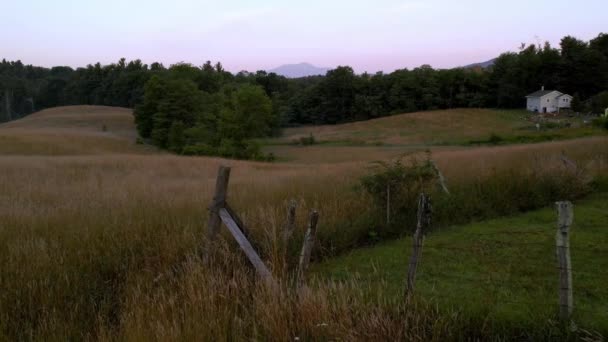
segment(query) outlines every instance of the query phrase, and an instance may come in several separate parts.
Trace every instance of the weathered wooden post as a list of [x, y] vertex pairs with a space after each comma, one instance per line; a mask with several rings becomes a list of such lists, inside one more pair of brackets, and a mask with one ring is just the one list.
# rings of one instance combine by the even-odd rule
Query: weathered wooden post
[[300, 255], [298, 270], [298, 284], [302, 284], [305, 280], [306, 272], [309, 266], [310, 262], [311, 255], [315, 240], [316, 233], [318, 220], [319, 215], [317, 211], [312, 211], [310, 214], [308, 229], [304, 238], [303, 245]]
[[289, 243], [289, 239], [290, 239], [295, 229], [295, 219], [297, 204], [296, 200], [291, 199], [288, 204], [287, 220], [284, 228], [283, 237], [283, 245], [286, 250]]
[[221, 227], [221, 219], [219, 215], [219, 210], [225, 206], [227, 191], [231, 168], [223, 165], [219, 167], [214, 196], [211, 204], [209, 207], [209, 217], [207, 226], [208, 228], [208, 237], [209, 241], [214, 240]]
[[430, 226], [431, 220], [431, 206], [429, 197], [422, 192], [419, 197], [417, 219], [417, 224], [413, 239], [413, 248], [411, 257], [409, 263], [407, 278], [406, 294], [410, 295], [413, 293], [415, 284], [415, 278], [418, 264], [422, 250], [425, 231]]
[[386, 189], [387, 194], [386, 209], [386, 221], [387, 225], [390, 224], [391, 208], [391, 197], [390, 186], [390, 182], [391, 181], [387, 182], [387, 191]]
[[573, 222], [573, 210], [572, 203], [568, 201], [556, 202], [556, 206], [558, 217], [556, 239], [556, 250], [559, 274], [559, 307], [560, 305], [559, 315], [561, 320], [567, 321], [572, 313], [573, 309], [573, 298], [571, 261], [569, 247], [569, 229]]

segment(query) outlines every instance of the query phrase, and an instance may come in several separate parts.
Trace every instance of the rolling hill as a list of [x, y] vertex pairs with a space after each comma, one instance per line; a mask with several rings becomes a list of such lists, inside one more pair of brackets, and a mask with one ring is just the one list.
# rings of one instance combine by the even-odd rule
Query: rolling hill
[[22, 119], [13, 121], [0, 125], [0, 154], [13, 154], [66, 155], [115, 153], [119, 154], [142, 153], [151, 153], [157, 150], [150, 147], [136, 144], [137, 132], [133, 120], [132, 110], [125, 108], [94, 106], [70, 106], [47, 109], [30, 115]]

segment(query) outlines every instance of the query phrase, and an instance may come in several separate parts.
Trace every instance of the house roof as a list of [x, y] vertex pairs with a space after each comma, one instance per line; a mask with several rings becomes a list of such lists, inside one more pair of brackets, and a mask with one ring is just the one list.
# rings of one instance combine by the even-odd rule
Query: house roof
[[527, 97], [541, 97], [553, 92], [557, 91], [555, 90], [541, 90], [534, 92], [526, 96]]

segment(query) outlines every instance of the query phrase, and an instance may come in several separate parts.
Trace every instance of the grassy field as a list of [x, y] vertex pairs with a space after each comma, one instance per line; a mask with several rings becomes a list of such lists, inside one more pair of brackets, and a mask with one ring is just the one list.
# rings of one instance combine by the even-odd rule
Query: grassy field
[[[278, 296], [256, 286], [246, 264], [230, 244], [212, 267], [198, 260], [204, 240], [207, 211], [219, 164], [233, 166], [228, 198], [251, 230], [257, 247], [275, 274], [284, 274], [286, 258], [280, 251], [280, 234], [285, 218], [286, 202], [293, 197], [299, 202], [296, 238], [286, 260], [290, 265], [297, 258], [298, 248], [306, 223], [306, 213], [313, 208], [320, 210], [319, 249], [325, 253], [352, 248], [357, 236], [369, 230], [368, 222], [359, 219], [373, 210], [368, 198], [354, 189], [360, 176], [368, 172], [370, 161], [428, 149], [451, 185], [455, 187], [491, 177], [495, 172], [550, 170], [564, 167], [558, 156], [565, 153], [594, 177], [608, 171], [608, 138], [603, 135], [535, 144], [506, 146], [401, 146], [376, 148], [351, 146], [271, 146], [267, 148], [284, 148], [289, 162], [261, 163], [202, 157], [181, 157], [157, 151], [149, 146], [137, 145], [131, 110], [81, 106], [46, 110], [22, 120], [0, 125], [0, 242], [0, 340], [64, 340], [69, 339], [124, 340], [243, 339], [282, 340], [295, 338], [359, 340], [380, 339], [441, 339], [466, 336], [497, 337], [491, 327], [479, 328], [476, 320], [441, 313], [431, 305], [408, 309], [389, 294], [372, 300], [355, 280], [348, 284], [326, 283], [303, 295], [290, 290]], [[480, 137], [473, 133], [462, 140]]]
[[[519, 110], [466, 109], [454, 109], [404, 114], [365, 121], [336, 125], [302, 127], [286, 129], [282, 137], [263, 141], [267, 152], [271, 152], [283, 160], [298, 162], [336, 162], [368, 160], [372, 158], [390, 158], [401, 154], [419, 151], [431, 147], [435, 150], [451, 150], [465, 146], [478, 145], [509, 144], [570, 139], [603, 134], [601, 130], [584, 123], [582, 118], [562, 117], [545, 120], [541, 125], [541, 130], [537, 131], [532, 117], [528, 112]], [[311, 135], [314, 137], [317, 144], [313, 146], [294, 146], [294, 142]], [[492, 141], [492, 136], [498, 137], [501, 141]]]
[[[450, 308], [470, 317], [486, 317], [488, 321], [521, 326], [535, 326], [547, 324], [547, 317], [557, 318], [558, 306], [558, 274], [556, 269], [555, 250], [556, 213], [552, 207], [516, 216], [444, 228], [429, 234], [424, 242], [423, 253], [417, 276], [416, 295], [437, 304], [440, 308]], [[599, 331], [608, 332], [608, 289], [605, 285], [608, 280], [608, 274], [602, 271], [608, 267], [608, 236], [605, 231], [608, 220], [608, 195], [603, 193], [575, 203], [575, 222], [571, 229], [571, 249], [575, 305], [574, 320]], [[341, 281], [357, 279], [359, 283], [377, 293], [391, 294], [398, 297], [403, 295], [408, 264], [413, 242], [409, 237], [370, 248], [360, 249], [317, 265], [314, 270], [318, 277]]]

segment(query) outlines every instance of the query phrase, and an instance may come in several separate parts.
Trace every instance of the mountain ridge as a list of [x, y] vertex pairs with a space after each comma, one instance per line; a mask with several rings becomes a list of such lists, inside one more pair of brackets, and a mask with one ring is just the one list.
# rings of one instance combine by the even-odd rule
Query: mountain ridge
[[266, 71], [290, 78], [296, 78], [312, 76], [324, 75], [331, 69], [327, 67], [319, 67], [309, 63], [305, 62], [293, 64], [285, 64]]

